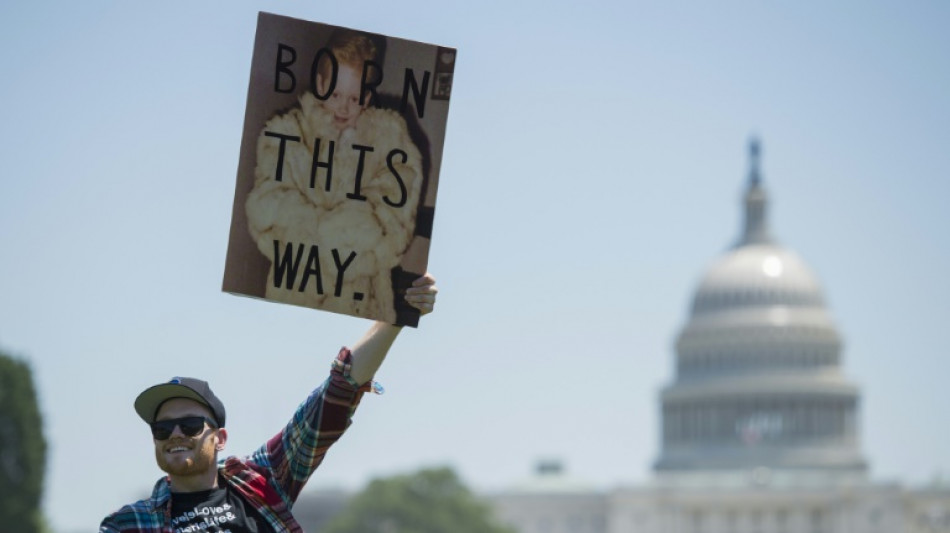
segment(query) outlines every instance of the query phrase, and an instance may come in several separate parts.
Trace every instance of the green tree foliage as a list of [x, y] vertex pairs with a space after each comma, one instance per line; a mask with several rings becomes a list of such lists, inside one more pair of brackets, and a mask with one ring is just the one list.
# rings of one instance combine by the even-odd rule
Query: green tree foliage
[[328, 524], [323, 533], [515, 533], [510, 529], [496, 524], [488, 506], [476, 498], [462, 483], [450, 468], [422, 469], [415, 473], [374, 480], [359, 494], [350, 501], [347, 507]]
[[41, 510], [41, 500], [45, 470], [46, 442], [42, 432], [42, 422], [30, 367], [25, 363], [12, 358], [0, 351], [0, 530], [21, 533], [38, 533], [46, 530]]

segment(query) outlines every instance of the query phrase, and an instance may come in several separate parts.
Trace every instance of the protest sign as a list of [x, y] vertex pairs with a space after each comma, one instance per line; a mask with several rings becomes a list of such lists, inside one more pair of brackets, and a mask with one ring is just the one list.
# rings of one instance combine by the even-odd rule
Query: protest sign
[[401, 297], [412, 281], [426, 272], [456, 50], [449, 48], [260, 12], [255, 40], [223, 285], [226, 292], [416, 327], [420, 314]]

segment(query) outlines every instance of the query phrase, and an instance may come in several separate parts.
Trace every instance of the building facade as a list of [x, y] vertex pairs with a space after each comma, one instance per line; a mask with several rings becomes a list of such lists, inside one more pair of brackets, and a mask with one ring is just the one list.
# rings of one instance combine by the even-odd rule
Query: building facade
[[[675, 345], [675, 377], [660, 393], [661, 451], [653, 466], [654, 478], [649, 485], [602, 490], [570, 478], [556, 461], [543, 462], [531, 480], [502, 492], [486, 495], [498, 518], [522, 533], [950, 533], [950, 485], [911, 489], [897, 484], [872, 483], [861, 447], [859, 426], [861, 399], [859, 387], [845, 377], [842, 367], [841, 340], [817, 279], [800, 256], [773, 240], [768, 224], [768, 200], [760, 172], [758, 143], [751, 143], [750, 170], [743, 201], [744, 221], [739, 239], [704, 272]], [[314, 506], [313, 525], [301, 521], [305, 528], [316, 527], [346, 504], [343, 496], [304, 495], [297, 508]]]
[[950, 487], [910, 490], [897, 485], [874, 484], [868, 478], [868, 465], [861, 451], [859, 426], [861, 399], [860, 388], [845, 377], [841, 363], [841, 340], [816, 277], [799, 256], [773, 239], [768, 224], [768, 200], [760, 172], [758, 142], [750, 144], [750, 170], [743, 202], [744, 222], [739, 239], [705, 272], [693, 297], [687, 320], [675, 339], [675, 379], [661, 391], [661, 450], [654, 466], [654, 480], [647, 486], [598, 491], [568, 481], [565, 473], [549, 468], [538, 473], [535, 483], [490, 496], [499, 517], [522, 533], [851, 533], [950, 532]]

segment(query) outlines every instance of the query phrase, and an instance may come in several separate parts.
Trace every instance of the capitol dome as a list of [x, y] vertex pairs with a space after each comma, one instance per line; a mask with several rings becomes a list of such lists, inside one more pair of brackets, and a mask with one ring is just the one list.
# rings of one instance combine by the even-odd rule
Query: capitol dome
[[655, 466], [659, 474], [757, 471], [802, 471], [864, 473], [866, 466], [859, 453], [857, 423], [860, 395], [857, 387], [844, 378], [840, 366], [841, 339], [825, 303], [823, 292], [815, 275], [797, 254], [773, 241], [767, 223], [767, 196], [760, 177], [758, 144], [751, 144], [751, 171], [744, 199], [745, 220], [739, 241], [709, 266], [695, 292], [687, 320], [676, 339], [676, 379], [662, 391], [662, 453]]
[[801, 259], [792, 251], [773, 244], [758, 244], [738, 247], [721, 257], [707, 270], [693, 298], [692, 315], [696, 315], [731, 308], [755, 305], [764, 306], [776, 305], [791, 306], [824, 306], [821, 288], [814, 275]]

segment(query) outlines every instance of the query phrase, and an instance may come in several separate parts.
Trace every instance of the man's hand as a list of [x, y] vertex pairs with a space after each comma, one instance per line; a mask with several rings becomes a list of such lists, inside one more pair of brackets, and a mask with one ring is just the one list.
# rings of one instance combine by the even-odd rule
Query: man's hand
[[415, 280], [405, 293], [405, 300], [411, 305], [419, 310], [422, 315], [428, 314], [433, 311], [438, 290], [435, 284], [435, 279], [430, 273], [426, 273], [425, 275]]

